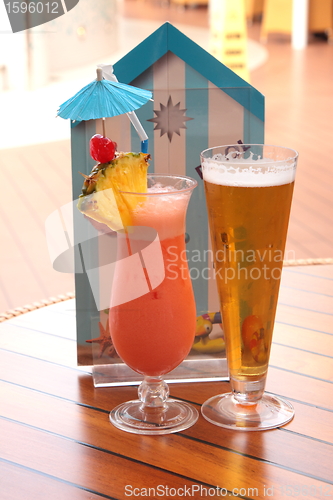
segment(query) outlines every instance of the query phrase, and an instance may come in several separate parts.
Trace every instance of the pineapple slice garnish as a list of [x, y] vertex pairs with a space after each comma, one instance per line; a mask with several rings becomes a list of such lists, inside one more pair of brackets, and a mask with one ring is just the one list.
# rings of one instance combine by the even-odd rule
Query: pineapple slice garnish
[[139, 201], [140, 197], [123, 194], [127, 192], [138, 193], [143, 193], [147, 192], [147, 172], [150, 155], [143, 153], [120, 153], [109, 163], [96, 165], [92, 170], [89, 176], [85, 176], [82, 193], [79, 198], [78, 209], [87, 216], [97, 221], [105, 224], [113, 230], [119, 230], [131, 225], [132, 221], [132, 214]]

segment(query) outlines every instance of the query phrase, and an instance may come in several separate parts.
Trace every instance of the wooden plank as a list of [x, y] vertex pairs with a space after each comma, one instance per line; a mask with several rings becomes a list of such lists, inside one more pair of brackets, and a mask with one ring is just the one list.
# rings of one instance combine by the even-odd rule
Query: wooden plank
[[[50, 353], [62, 352], [63, 348], [68, 354], [71, 352], [67, 360], [69, 366], [75, 366], [74, 362], [74, 346], [67, 348], [67, 344], [63, 344], [63, 340], [58, 343], [55, 338], [51, 338], [49, 343], [46, 339], [43, 340], [44, 348], [39, 351], [35, 348], [32, 348], [33, 345], [38, 345], [38, 339], [43, 338], [36, 332], [29, 333], [25, 332], [24, 335], [21, 329], [17, 330], [12, 330], [12, 321], [5, 324], [7, 333], [5, 337], [5, 341], [4, 345], [7, 349], [14, 350], [19, 350], [21, 353], [36, 357], [38, 355], [42, 357], [46, 354], [46, 360], [56, 362], [57, 355], [49, 357]], [[274, 364], [281, 366], [278, 359], [274, 359]], [[289, 367], [282, 365], [285, 369], [292, 369]], [[311, 335], [311, 330], [307, 330], [308, 334]], [[287, 352], [293, 355], [292, 351], [288, 350]], [[313, 334], [318, 331], [314, 329]], [[293, 345], [297, 348], [297, 343]], [[18, 321], [18, 319], [12, 320], [14, 321]], [[29, 314], [25, 317], [28, 318]], [[286, 327], [285, 331], [287, 331]], [[302, 357], [303, 353], [301, 353]]]
[[271, 365], [270, 365], [268, 370], [266, 387], [268, 391], [282, 396], [287, 399], [294, 400], [316, 406], [322, 409], [333, 411], [333, 399], [327, 396], [332, 393], [332, 384], [328, 382], [280, 369]]
[[[309, 232], [303, 230], [298, 227], [296, 223], [291, 218], [289, 226], [289, 230], [286, 243], [286, 247], [285, 251], [287, 259], [293, 260], [298, 259], [312, 258], [316, 258], [317, 254], [313, 250], [308, 248], [307, 242], [309, 237]], [[326, 255], [326, 246], [321, 253], [321, 257]]]
[[60, 361], [64, 366], [76, 366], [76, 342], [67, 338], [50, 335], [41, 332], [30, 330], [12, 325], [7, 323], [5, 336], [2, 336], [1, 343], [1, 348], [11, 351], [19, 353], [36, 358], [42, 359], [46, 361], [56, 363]]
[[[295, 401], [292, 402], [295, 410], [295, 415], [293, 420], [282, 430], [287, 432], [292, 431], [314, 439], [320, 440], [326, 443], [333, 444], [333, 428], [332, 424], [333, 416], [332, 411], [326, 410], [322, 410], [313, 406], [309, 406]], [[309, 440], [309, 448], [311, 447], [311, 443]]]
[[[0, 207], [2, 214], [2, 225], [6, 225], [8, 235], [2, 230], [6, 242], [1, 255], [3, 268], [2, 277], [9, 299], [0, 301], [2, 311], [44, 298], [54, 294], [63, 293], [74, 289], [73, 275], [59, 273], [53, 270], [46, 245], [44, 224], [47, 216], [54, 210], [63, 204], [71, 200], [70, 164], [70, 157], [65, 161], [64, 155], [57, 155], [55, 151], [64, 149], [60, 145], [52, 144], [50, 154], [61, 158], [62, 183], [56, 170], [40, 156], [39, 152], [48, 146], [42, 145], [1, 151], [1, 170], [7, 181], [6, 188], [3, 192], [0, 202]], [[30, 278], [25, 279], [27, 272], [31, 274]], [[22, 285], [29, 282], [29, 287]], [[24, 213], [24, 224], [21, 222]], [[70, 152], [68, 147], [66, 153]]]
[[[321, 234], [325, 239], [330, 240], [332, 235], [329, 233], [324, 234], [322, 229], [326, 229], [327, 225], [332, 223], [329, 211], [331, 207], [331, 199], [327, 196], [319, 196], [317, 190], [311, 189], [307, 183], [303, 182], [301, 188], [302, 193], [297, 199], [297, 204], [298, 214], [305, 213], [307, 217], [307, 222], [311, 223], [311, 225], [319, 225]], [[324, 188], [321, 184], [320, 188], [321, 192]]]
[[288, 268], [288, 272], [298, 274], [305, 274], [310, 276], [314, 276], [322, 278], [331, 282], [333, 281], [333, 265], [312, 265], [308, 266], [305, 266]]
[[274, 327], [273, 340], [273, 344], [280, 344], [286, 346], [293, 347], [301, 350], [329, 356], [333, 353], [333, 335], [318, 332], [313, 330], [307, 330], [302, 327], [297, 327], [276, 322]]
[[[287, 461], [294, 457], [286, 458], [292, 448], [291, 439], [286, 437], [285, 442], [287, 449], [278, 447], [273, 443], [267, 444], [272, 439], [283, 439], [278, 433], [269, 432], [258, 435], [244, 433], [232, 433], [222, 429], [216, 432], [216, 428], [202, 419], [188, 432], [159, 439], [151, 436], [141, 436], [125, 433], [111, 426], [105, 414], [63, 401], [58, 401], [35, 392], [24, 396], [20, 389], [14, 398], [8, 389], [7, 393], [11, 404], [6, 404], [6, 418], [10, 420], [14, 405], [14, 414], [24, 415], [25, 424], [24, 433], [18, 424], [7, 420], [3, 421], [3, 426], [6, 436], [3, 443], [3, 458], [24, 465], [29, 465], [47, 474], [50, 467], [62, 480], [68, 480], [68, 468], [71, 463], [71, 481], [86, 488], [105, 493], [105, 481], [117, 474], [119, 484], [124, 477], [119, 468], [125, 469], [127, 485], [132, 480], [128, 466], [119, 463], [119, 454], [136, 460], [135, 474], [139, 473], [138, 464], [148, 464], [154, 468], [158, 467], [196, 482], [204, 482], [213, 485], [218, 484], [230, 490], [236, 487], [257, 488], [260, 492], [265, 488], [262, 477], [263, 464], [269, 475], [273, 487], [277, 488], [284, 484], [294, 484], [300, 482], [305, 485], [326, 483], [331, 471], [329, 464], [327, 470], [321, 465], [314, 467], [309, 457], [302, 460], [299, 454], [297, 463], [290, 467], [274, 460]], [[321, 455], [330, 464], [330, 457], [333, 452], [332, 447], [322, 443], [317, 443]], [[264, 452], [272, 461], [264, 464], [258, 459]], [[75, 465], [80, 456], [80, 462], [85, 464], [85, 474], [82, 469], [76, 470]], [[305, 470], [312, 467], [311, 478], [304, 478]], [[196, 466], [194, 471], [191, 461], [194, 451], [196, 458]], [[27, 444], [33, 440], [36, 444], [32, 450]], [[49, 460], [45, 464], [45, 449], [47, 447]], [[19, 453], [14, 442], [19, 440], [20, 444]], [[244, 452], [247, 457], [247, 466], [244, 462]], [[107, 470], [108, 475], [100, 480]], [[168, 454], [164, 452], [167, 443]], [[43, 446], [38, 446], [38, 442], [43, 442]], [[137, 479], [133, 478], [133, 483], [136, 484]], [[101, 472], [97, 477], [96, 470]], [[249, 446], [249, 438], [253, 447]], [[314, 457], [317, 452], [314, 448]], [[109, 469], [112, 465], [112, 474]], [[46, 429], [47, 433], [40, 431]], [[95, 474], [91, 475], [93, 469]]]
[[[215, 432], [210, 432], [205, 422], [200, 419], [195, 426], [186, 431], [186, 435], [190, 435], [197, 440], [208, 441], [216, 446], [230, 450], [251, 457], [256, 457], [271, 464], [291, 470], [296, 471], [300, 474], [313, 477], [330, 483], [332, 480], [332, 447], [331, 443], [324, 443], [310, 439], [306, 436], [302, 436], [281, 430], [268, 431], [260, 434], [256, 433], [231, 432], [222, 428], [215, 429]], [[311, 454], [306, 453], [311, 445]]]
[[2, 500], [23, 500], [21, 498], [39, 500], [44, 500], [47, 493], [47, 500], [57, 500], [61, 499], [66, 500], [101, 500], [101, 496], [72, 484], [61, 481], [51, 476], [14, 464], [5, 462], [0, 459], [1, 475], [1, 496]]
[[[106, 389], [94, 391], [95, 394], [94, 399], [94, 403], [99, 405], [102, 399], [108, 411], [112, 405], [124, 400], [132, 398], [135, 393], [135, 388], [120, 388], [118, 389]], [[197, 397], [199, 393], [198, 386], [204, 388], [204, 392], [203, 399], [210, 395], [207, 391], [208, 387], [214, 388], [212, 394], [216, 393], [218, 384], [188, 384], [172, 385], [172, 393], [181, 389], [180, 386], [188, 399], [190, 388]], [[85, 376], [81, 381], [80, 386], [80, 399], [87, 402], [87, 398], [90, 399], [91, 389], [91, 378], [89, 383], [88, 380]], [[33, 404], [29, 404], [33, 411], [34, 408], [44, 408], [48, 410], [50, 408], [49, 404], [38, 404], [40, 405]], [[58, 380], [61, 390], [60, 392], [68, 390], [68, 383], [65, 389], [61, 378], [59, 379], [55, 378], [54, 380]], [[14, 393], [14, 401], [22, 403], [23, 398]], [[17, 412], [21, 415], [27, 415], [27, 411], [22, 411]], [[216, 434], [216, 430], [214, 426], [208, 426], [212, 428], [213, 433]], [[54, 382], [50, 387], [46, 387], [46, 389], [54, 389]], [[58, 412], [57, 419], [61, 422], [62, 420]], [[40, 383], [44, 382], [45, 377], [43, 376], [39, 382]], [[294, 479], [294, 484], [299, 484], [299, 481]], [[48, 385], [48, 381], [46, 381], [45, 385]], [[100, 425], [96, 426], [99, 430]], [[28, 376], [29, 370], [26, 371]], [[18, 380], [22, 380], [20, 376]], [[10, 405], [6, 405], [7, 409]], [[51, 420], [55, 418], [51, 416]], [[206, 433], [208, 437], [210, 433]], [[228, 384], [221, 384], [226, 386]], [[67, 421], [67, 414], [65, 419]], [[55, 412], [51, 413], [55, 415]], [[281, 484], [287, 484], [282, 482]], [[219, 433], [220, 429], [218, 429]]]
[[[75, 300], [73, 299], [67, 301], [61, 302], [24, 314], [18, 316], [10, 320], [10, 325], [26, 330], [30, 328], [36, 331], [52, 335], [66, 338], [70, 340], [76, 340], [76, 328], [75, 305]], [[25, 335], [29, 335], [28, 331]]]
[[[318, 294], [333, 297], [333, 266], [328, 266], [316, 265], [318, 266], [288, 267], [284, 268], [282, 275], [281, 284], [280, 297], [283, 297], [284, 291], [284, 287], [310, 292], [314, 294]], [[325, 267], [325, 277], [318, 276], [317, 272], [322, 272]], [[332, 276], [330, 280], [328, 274], [332, 267]], [[315, 272], [317, 274], [311, 274], [311, 272]], [[318, 297], [319, 301], [320, 297]]]
[[[321, 475], [325, 469], [320, 462], [313, 464], [311, 459], [316, 455], [329, 456], [333, 453], [333, 432], [329, 426], [329, 412], [310, 410], [303, 405], [297, 404], [300, 419], [305, 409], [306, 414], [313, 420], [321, 416], [328, 429], [324, 439], [315, 437], [311, 434], [311, 442], [312, 456], [298, 459], [297, 467], [290, 459], [295, 460], [295, 454], [309, 445], [309, 439], [307, 434], [302, 435], [296, 421], [292, 427], [286, 426], [282, 431], [265, 433], [264, 441], [258, 441], [257, 435], [252, 433], [248, 438], [235, 439], [234, 435], [220, 427], [216, 433], [216, 428], [201, 418], [191, 431], [186, 431], [185, 434], [196, 438], [207, 443], [217, 444], [241, 453], [245, 453], [244, 445], [248, 447], [247, 453], [265, 460], [304, 472], [306, 468], [313, 475]], [[90, 426], [90, 418], [94, 421], [100, 417], [108, 422], [108, 413], [115, 404], [119, 404], [124, 397], [119, 390], [115, 400], [102, 394], [98, 404], [102, 403], [102, 407], [96, 406], [97, 401], [93, 402], [94, 406], [90, 407], [86, 405], [80, 407], [75, 401], [69, 401], [65, 399], [56, 399], [52, 396], [22, 387], [15, 386], [4, 382], [0, 382], [0, 388], [4, 404], [0, 412], [1, 416], [11, 420], [16, 421], [80, 441], [86, 439], [85, 426]], [[96, 436], [91, 434], [90, 444], [99, 447], [95, 440], [99, 431], [99, 425], [96, 421]], [[80, 430], [76, 431], [78, 419], [81, 423]], [[326, 470], [327, 475], [331, 469]], [[332, 423], [332, 413], [330, 419]]]
[[[333, 400], [326, 395], [331, 394], [332, 388], [331, 383], [281, 369], [270, 365], [268, 371], [267, 377], [266, 390], [290, 400], [320, 408], [329, 411], [333, 411]], [[182, 384], [175, 384], [171, 385], [171, 392], [174, 397], [180, 397], [187, 398], [191, 401], [201, 404], [208, 398], [217, 394], [226, 392], [230, 390], [230, 385], [226, 382], [205, 382], [203, 390], [200, 383], [188, 384], [185, 391]]]
[[[11, 304], [10, 308], [11, 307], [14, 307], [14, 303], [10, 300], [9, 293], [10, 292], [7, 288], [6, 284], [6, 280], [3, 280], [2, 276], [0, 276], [0, 304], [2, 303]], [[5, 311], [0, 311], [3, 312]]]
[[[11, 176], [11, 181], [16, 189], [20, 189], [20, 193], [24, 198], [26, 205], [29, 206], [29, 202], [33, 202], [31, 208], [31, 212], [35, 214], [35, 218], [43, 224], [45, 215], [50, 214], [53, 210], [58, 209], [64, 204], [70, 202], [72, 198], [70, 165], [69, 156], [65, 164], [55, 166], [53, 162], [45, 162], [43, 152], [43, 147], [41, 151], [37, 150], [33, 157], [22, 152], [18, 151], [16, 160], [21, 168], [19, 167], [20, 183], [15, 182], [15, 177]], [[24, 185], [33, 186], [33, 189], [29, 190], [29, 196], [25, 196]], [[10, 170], [7, 174], [10, 176]]]
[[[315, 406], [315, 403], [303, 403], [293, 398], [288, 398], [281, 384], [280, 390], [275, 392], [291, 401], [295, 409], [295, 418], [282, 429], [285, 431], [292, 431], [301, 435], [314, 438], [314, 439], [328, 443], [333, 443], [333, 430], [332, 425], [333, 413], [332, 409], [321, 409]], [[185, 388], [181, 383], [170, 386], [172, 397], [184, 399], [190, 402], [194, 402], [199, 405], [209, 398], [215, 395], [224, 393], [230, 390], [229, 384], [225, 382], [216, 382], [212, 383], [189, 384]], [[273, 386], [270, 380], [267, 386], [267, 390], [272, 390]], [[274, 368], [270, 368], [269, 372], [274, 372]], [[292, 376], [288, 383], [293, 383]], [[278, 378], [275, 374], [273, 374], [275, 380]], [[219, 427], [215, 432], [220, 432]]]
[[7, 300], [2, 307], [2, 311], [22, 305], [25, 300], [25, 293], [26, 287], [24, 283], [29, 284], [31, 297], [39, 298], [45, 296], [46, 290], [37, 272], [37, 265], [31, 257], [30, 252], [26, 253], [26, 246], [22, 240], [15, 226], [7, 215], [5, 211], [2, 211], [2, 215], [0, 221], [0, 229], [3, 241], [1, 252], [2, 263], [1, 268], [1, 277], [2, 285], [6, 293]]
[[289, 324], [295, 326], [303, 327], [303, 328], [326, 333], [333, 334], [333, 323], [331, 314], [323, 314], [303, 309], [299, 309], [287, 305], [279, 304], [277, 309], [276, 316], [276, 322], [283, 324]]
[[[329, 229], [332, 223], [331, 219], [328, 215], [324, 207], [322, 213], [319, 209], [315, 210], [311, 202], [304, 203], [304, 197], [299, 200], [294, 201], [298, 210], [294, 209], [292, 216], [293, 216], [293, 221], [305, 227], [310, 227], [313, 232], [313, 237], [312, 242], [317, 245], [317, 240], [320, 239], [322, 244], [326, 243], [328, 245], [333, 243], [333, 239], [331, 233]], [[323, 196], [321, 200], [325, 199]]]
[[320, 241], [320, 245], [318, 242], [318, 235], [314, 236], [313, 231], [315, 229], [307, 224], [306, 220], [298, 218], [296, 214], [294, 217], [294, 213], [292, 210], [289, 226], [286, 248], [288, 259], [321, 258], [328, 258], [332, 256], [331, 245], [325, 241]]
[[[125, 486], [130, 485], [138, 489], [163, 484], [168, 484], [174, 487], [191, 486], [194, 482], [178, 473], [169, 473], [136, 460], [132, 461], [123, 456], [123, 450], [119, 449], [119, 453], [108, 450], [108, 443], [110, 436], [105, 437], [107, 441], [101, 442], [101, 448], [93, 447], [84, 442], [79, 442], [46, 432], [4, 420], [1, 424], [5, 437], [0, 444], [0, 452], [3, 459], [29, 469], [40, 475], [50, 476], [59, 483], [66, 483], [70, 486], [78, 488], [109, 499], [115, 499], [124, 498]], [[37, 498], [44, 499], [46, 492]], [[93, 425], [100, 424], [94, 420]], [[134, 445], [139, 445], [138, 441]]]
[[[91, 376], [83, 375], [77, 381], [77, 371], [10, 353], [4, 353], [0, 351], [1, 378], [13, 384], [24, 385], [33, 389], [73, 401], [81, 401], [85, 404], [91, 404], [107, 411], [121, 402], [136, 397], [136, 388], [130, 387], [126, 388], [100, 389], [94, 391], [94, 403], [90, 402], [92, 387], [92, 381]], [[199, 384], [176, 384], [170, 385], [170, 390], [173, 397], [180, 397], [200, 405], [209, 397], [229, 389], [229, 385], [224, 383], [203, 383]], [[269, 383], [267, 388], [284, 396], [300, 400], [304, 393], [299, 394], [299, 378], [294, 373], [281, 378], [280, 372], [271, 367], [269, 373], [274, 372], [273, 380], [278, 381], [277, 388]], [[306, 406], [301, 405], [301, 414], [306, 411], [314, 411], [312, 422], [322, 422], [321, 426], [310, 426], [311, 435], [319, 439], [332, 441], [333, 426], [327, 435], [325, 429], [329, 428], [332, 417], [330, 413], [312, 407], [308, 410]], [[308, 402], [324, 407], [327, 402], [327, 390], [318, 391], [323, 383], [312, 381], [310, 392], [306, 392]], [[301, 386], [302, 391], [308, 387], [308, 381], [302, 377]], [[304, 422], [299, 429], [294, 426], [295, 432], [304, 433]], [[294, 386], [295, 380], [298, 384], [293, 392], [289, 390], [290, 386]], [[317, 397], [311, 400], [311, 388]], [[316, 399], [320, 392], [321, 399]]]
[[[308, 214], [298, 210], [297, 214], [294, 212], [290, 221], [290, 231], [293, 237], [302, 238], [303, 245], [305, 244], [309, 251], [309, 255], [313, 254], [314, 258], [318, 253], [318, 242], [320, 239], [320, 244], [321, 250], [320, 257], [331, 257], [332, 253], [332, 239], [326, 236], [329, 232], [331, 226], [328, 222], [324, 224], [320, 222], [320, 215], [317, 220], [317, 221], [310, 225]], [[295, 252], [296, 258], [303, 258], [298, 256], [296, 250]]]
[[327, 295], [323, 293], [314, 294], [314, 293], [306, 290], [302, 290], [294, 286], [295, 287], [284, 287], [281, 291], [279, 298], [279, 303], [283, 305], [293, 306], [294, 307], [310, 311], [320, 312], [325, 314], [332, 315], [333, 307], [333, 295]]
[[88, 386], [87, 398], [90, 398], [93, 385], [90, 367], [79, 368], [74, 366], [72, 368], [64, 366], [60, 363], [56, 364], [31, 357], [14, 353], [8, 351], [0, 350], [0, 379], [20, 386], [20, 385], [31, 388], [35, 390], [74, 401], [86, 403], [86, 400], [80, 399], [81, 390], [81, 386]]
[[282, 369], [322, 380], [333, 382], [333, 357], [331, 356], [319, 355], [315, 353], [307, 352], [297, 349], [291, 348], [273, 343], [270, 356], [270, 366], [277, 366]]
[[[36, 358], [42, 359], [49, 362], [56, 363], [60, 360], [62, 364], [71, 367], [76, 367], [76, 344], [74, 340], [70, 340], [52, 335], [46, 335], [37, 331], [28, 331], [24, 328], [22, 328], [9, 324], [6, 327], [6, 335], [1, 341], [2, 348]], [[270, 360], [270, 365], [277, 366], [282, 369], [315, 378], [323, 381], [323, 379], [332, 381], [332, 358], [310, 353], [284, 346], [274, 344], [272, 348], [272, 352]]]

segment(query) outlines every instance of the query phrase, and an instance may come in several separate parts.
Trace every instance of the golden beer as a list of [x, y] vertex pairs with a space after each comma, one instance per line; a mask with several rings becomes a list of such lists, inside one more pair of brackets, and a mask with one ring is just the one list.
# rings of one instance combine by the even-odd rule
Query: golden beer
[[232, 378], [238, 379], [256, 377], [266, 373], [269, 356], [283, 260], [294, 182], [275, 186], [256, 187], [228, 186], [205, 181], [205, 187], [214, 258], [215, 275], [219, 296], [227, 347], [229, 371]]

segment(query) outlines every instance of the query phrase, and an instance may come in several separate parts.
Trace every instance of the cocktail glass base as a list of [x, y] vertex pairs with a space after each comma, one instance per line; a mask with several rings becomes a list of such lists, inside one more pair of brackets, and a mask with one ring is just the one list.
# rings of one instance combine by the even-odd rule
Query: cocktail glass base
[[151, 435], [159, 435], [173, 433], [185, 430], [193, 425], [198, 420], [198, 411], [189, 404], [172, 399], [168, 399], [163, 407], [151, 407], [143, 406], [142, 401], [138, 400], [129, 401], [119, 405], [111, 411], [109, 417], [112, 424], [119, 429], [132, 433]]
[[276, 428], [284, 425], [290, 421], [294, 415], [294, 408], [288, 401], [268, 393], [264, 393], [263, 397], [256, 403], [252, 403], [242, 404], [237, 401], [232, 392], [215, 396], [209, 399], [202, 405], [201, 412], [205, 419], [218, 426], [241, 431], [258, 431]]

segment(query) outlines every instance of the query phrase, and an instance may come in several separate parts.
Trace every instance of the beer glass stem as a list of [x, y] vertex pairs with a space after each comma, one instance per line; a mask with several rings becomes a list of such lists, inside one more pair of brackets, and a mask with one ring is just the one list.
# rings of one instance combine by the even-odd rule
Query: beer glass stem
[[264, 393], [266, 378], [267, 377], [263, 377], [257, 380], [251, 381], [252, 380], [243, 381], [237, 380], [231, 377], [230, 380], [233, 396], [236, 402], [243, 405], [254, 405], [261, 400]]

